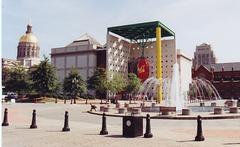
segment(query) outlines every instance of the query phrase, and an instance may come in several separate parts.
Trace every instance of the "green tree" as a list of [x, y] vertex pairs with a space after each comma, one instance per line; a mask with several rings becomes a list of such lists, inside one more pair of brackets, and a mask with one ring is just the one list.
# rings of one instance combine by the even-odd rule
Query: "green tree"
[[57, 85], [57, 81], [56, 72], [55, 68], [50, 63], [48, 58], [46, 57], [44, 57], [44, 60], [40, 62], [40, 64], [34, 67], [34, 69], [30, 72], [33, 83], [33, 87], [36, 92], [42, 95], [45, 95], [46, 93], [53, 92]]
[[124, 90], [126, 86], [126, 81], [121, 74], [115, 73], [114, 73], [112, 78], [108, 81], [107, 87], [109, 88], [107, 88], [111, 93], [115, 94], [114, 95], [119, 93], [120, 92], [124, 91]]
[[73, 68], [68, 75], [64, 80], [63, 91], [69, 95], [71, 96], [71, 105], [72, 103], [72, 99], [74, 99], [74, 104], [76, 104], [76, 97], [81, 95], [81, 94], [86, 92], [87, 91], [87, 87], [85, 82], [82, 78], [78, 71], [77, 70]]
[[7, 91], [11, 91], [17, 93], [19, 95], [23, 95], [30, 91], [31, 89], [31, 82], [25, 68], [22, 66], [17, 66], [17, 67], [10, 70], [9, 73], [9, 77], [5, 84], [6, 88]]
[[2, 85], [5, 86], [7, 80], [9, 80], [10, 74], [10, 68], [4, 67], [2, 69]]
[[57, 83], [54, 89], [53, 88], [53, 93], [54, 93], [56, 97], [55, 98], [55, 103], [59, 102], [58, 101], [58, 98], [61, 92], [62, 86], [61, 82], [57, 82]]
[[132, 95], [134, 95], [139, 89], [141, 85], [141, 81], [140, 80], [137, 76], [137, 75], [133, 73], [129, 73], [128, 75], [128, 79], [127, 84], [125, 91], [128, 93], [130, 102], [131, 104]]
[[102, 102], [103, 95], [105, 95], [108, 87], [107, 74], [104, 68], [97, 68], [94, 72], [92, 76], [88, 79], [87, 84], [88, 89], [93, 90], [95, 90], [97, 98], [100, 98], [101, 100], [101, 104]]

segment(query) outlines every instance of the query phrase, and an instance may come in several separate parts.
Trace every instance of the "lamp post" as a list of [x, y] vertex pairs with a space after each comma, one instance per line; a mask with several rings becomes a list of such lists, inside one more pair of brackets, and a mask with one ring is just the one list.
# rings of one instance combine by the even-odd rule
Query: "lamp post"
[[[77, 82], [78, 84], [78, 78], [77, 80], [75, 76], [72, 81], [72, 93], [74, 100], [74, 104], [76, 104], [76, 95], [77, 85], [78, 87]], [[71, 102], [72, 104], [72, 101]]]

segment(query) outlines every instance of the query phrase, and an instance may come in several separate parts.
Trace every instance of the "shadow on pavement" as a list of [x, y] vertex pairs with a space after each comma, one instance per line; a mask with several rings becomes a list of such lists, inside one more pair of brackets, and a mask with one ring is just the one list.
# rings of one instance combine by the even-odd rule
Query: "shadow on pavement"
[[240, 143], [225, 143], [222, 145], [231, 145], [229, 146], [234, 145], [240, 145]]
[[14, 128], [17, 129], [30, 129], [30, 127], [20, 127], [18, 128]]
[[83, 134], [86, 135], [100, 135], [98, 134]]
[[103, 137], [116, 138], [126, 138], [121, 135], [108, 135]]
[[63, 132], [60, 130], [48, 130], [45, 132]]
[[175, 141], [178, 142], [195, 142], [195, 140], [183, 140], [181, 141]]

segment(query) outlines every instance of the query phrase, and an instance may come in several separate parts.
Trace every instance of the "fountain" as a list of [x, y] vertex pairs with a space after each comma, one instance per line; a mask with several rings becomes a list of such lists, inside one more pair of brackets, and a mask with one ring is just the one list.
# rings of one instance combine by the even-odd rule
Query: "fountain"
[[197, 100], [201, 101], [208, 100], [220, 100], [221, 98], [217, 90], [212, 84], [211, 82], [205, 79], [201, 78], [200, 79], [198, 78], [194, 78], [196, 79], [192, 79], [192, 83], [190, 84], [189, 91], [189, 98], [190, 96], [189, 100], [192, 101]]
[[157, 91], [157, 87], [161, 84], [163, 89], [163, 95], [164, 101], [165, 106], [170, 107], [176, 107], [177, 111], [181, 110], [186, 107], [187, 102], [191, 102], [195, 100], [203, 101], [206, 100], [217, 100], [221, 99], [219, 94], [215, 87], [211, 84], [211, 82], [205, 79], [201, 79], [195, 78], [197, 79], [192, 79], [192, 83], [190, 83], [190, 87], [188, 93], [188, 97], [184, 96], [184, 92], [180, 90], [180, 78], [179, 67], [177, 63], [176, 62], [173, 66], [173, 70], [172, 77], [171, 79], [167, 78], [163, 79], [158, 79], [155, 77], [151, 77], [145, 80], [142, 85], [138, 93], [140, 95], [144, 98], [149, 96], [149, 94], [151, 95], [150, 99], [153, 101], [156, 96]]

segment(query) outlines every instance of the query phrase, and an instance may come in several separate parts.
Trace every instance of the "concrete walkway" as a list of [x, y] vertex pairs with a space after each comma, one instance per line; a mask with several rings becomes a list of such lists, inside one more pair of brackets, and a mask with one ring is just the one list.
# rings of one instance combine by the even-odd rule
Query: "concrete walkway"
[[[90, 109], [90, 105], [80, 104], [75, 105], [65, 104], [17, 104], [2, 104], [2, 117], [3, 115], [4, 108], [8, 108], [9, 112], [9, 122], [10, 126], [6, 127], [2, 127], [3, 138], [2, 145], [8, 147], [73, 147], [77, 146], [86, 147], [133, 147], [157, 147], [162, 146], [167, 147], [184, 146], [182, 147], [203, 146], [203, 147], [210, 146], [240, 146], [240, 119], [214, 120], [203, 120], [203, 134], [205, 137], [206, 141], [202, 142], [197, 142], [193, 141], [196, 134], [196, 120], [151, 120], [152, 133], [155, 137], [148, 139], [142, 137], [132, 138], [122, 138], [122, 118], [107, 117], [107, 127], [109, 134], [105, 136], [98, 135], [101, 129], [101, 116], [88, 114], [86, 111]], [[64, 112], [69, 110], [69, 123], [71, 130], [70, 132], [60, 132], [63, 126]], [[32, 111], [35, 108], [37, 112], [37, 121], [38, 129], [28, 129], [31, 123]], [[144, 133], [145, 131], [145, 120], [144, 122]]]

